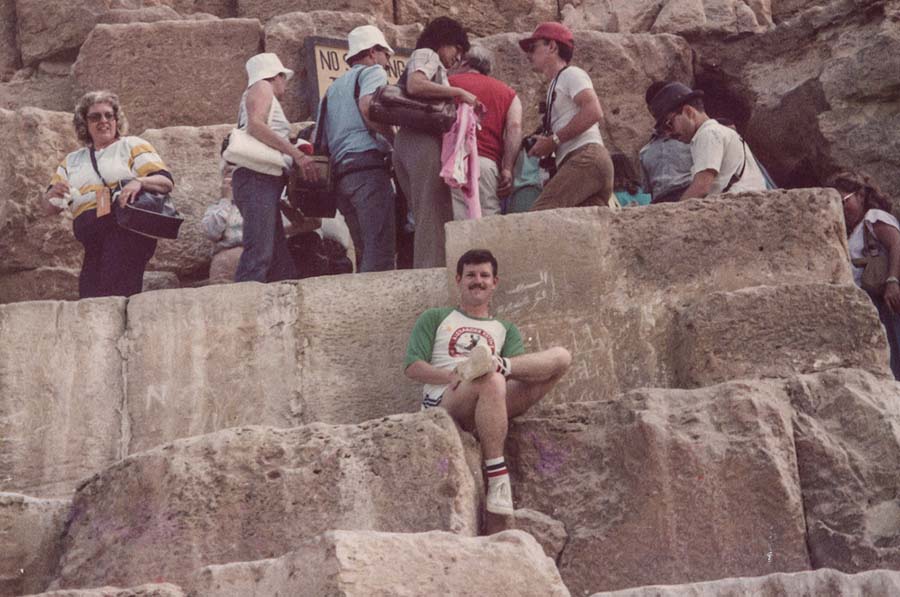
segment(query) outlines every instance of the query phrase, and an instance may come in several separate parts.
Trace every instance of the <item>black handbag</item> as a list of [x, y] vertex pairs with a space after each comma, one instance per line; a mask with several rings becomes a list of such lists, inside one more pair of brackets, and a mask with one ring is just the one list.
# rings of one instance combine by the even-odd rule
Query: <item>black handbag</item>
[[[118, 196], [127, 181], [120, 181], [112, 198], [113, 210], [118, 226], [149, 237], [167, 239], [177, 239], [179, 229], [184, 219], [177, 211], [169, 195], [150, 192], [143, 190], [122, 208], [118, 204]], [[93, 167], [104, 186], [108, 186], [99, 169], [93, 148], [90, 148], [90, 155]]]
[[396, 85], [386, 85], [380, 88], [373, 94], [369, 109], [369, 118], [376, 122], [410, 128], [422, 132], [438, 135], [448, 132], [456, 122], [457, 114], [457, 107], [454, 100], [421, 98], [410, 96], [405, 89], [409, 71], [404, 70]]

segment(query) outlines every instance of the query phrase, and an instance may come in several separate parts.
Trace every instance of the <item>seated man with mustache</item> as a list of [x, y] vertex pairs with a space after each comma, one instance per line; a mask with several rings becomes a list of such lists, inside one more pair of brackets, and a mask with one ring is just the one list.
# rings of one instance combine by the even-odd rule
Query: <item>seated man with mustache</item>
[[420, 316], [412, 331], [404, 364], [407, 377], [424, 384], [423, 408], [443, 407], [463, 429], [475, 433], [480, 440], [488, 481], [486, 508], [489, 512], [508, 516], [514, 514], [510, 482], [503, 454], [509, 419], [522, 414], [541, 399], [564, 375], [571, 363], [571, 355], [565, 348], [557, 347], [526, 355], [520, 333], [513, 324], [492, 317], [489, 312], [491, 299], [498, 285], [497, 262], [489, 250], [469, 250], [458, 259], [456, 280], [460, 298], [458, 308], [431, 308]]

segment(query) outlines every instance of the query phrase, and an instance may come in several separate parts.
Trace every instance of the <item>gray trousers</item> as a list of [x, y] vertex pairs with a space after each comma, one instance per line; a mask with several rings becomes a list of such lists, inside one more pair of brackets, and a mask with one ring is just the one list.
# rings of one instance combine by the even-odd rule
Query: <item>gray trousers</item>
[[396, 136], [394, 147], [394, 165], [397, 178], [413, 215], [415, 227], [413, 261], [413, 268], [442, 267], [446, 266], [444, 224], [453, 219], [453, 213], [450, 189], [440, 177], [441, 163], [441, 138], [402, 127]]

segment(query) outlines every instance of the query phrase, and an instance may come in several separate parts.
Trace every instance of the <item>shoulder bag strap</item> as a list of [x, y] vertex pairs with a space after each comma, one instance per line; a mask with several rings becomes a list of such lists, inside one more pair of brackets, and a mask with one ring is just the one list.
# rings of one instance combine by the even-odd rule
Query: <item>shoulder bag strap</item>
[[552, 133], [551, 128], [551, 121], [553, 104], [554, 104], [556, 96], [556, 88], [559, 78], [563, 72], [570, 66], [568, 64], [557, 73], [548, 89], [547, 100], [547, 107], [543, 121], [543, 131], [546, 133]]
[[862, 222], [864, 237], [864, 243], [867, 257], [874, 257], [879, 255], [879, 251], [877, 239], [874, 236], [870, 231], [864, 218]]
[[89, 152], [93, 168], [98, 175], [101, 181], [104, 186], [108, 187], [107, 183], [100, 172], [96, 158], [94, 148], [89, 146]]
[[735, 173], [731, 178], [728, 184], [722, 191], [723, 193], [727, 191], [742, 178], [747, 164], [746, 143], [744, 139], [740, 136], [742, 145], [743, 153], [743, 161], [742, 166], [739, 172]]

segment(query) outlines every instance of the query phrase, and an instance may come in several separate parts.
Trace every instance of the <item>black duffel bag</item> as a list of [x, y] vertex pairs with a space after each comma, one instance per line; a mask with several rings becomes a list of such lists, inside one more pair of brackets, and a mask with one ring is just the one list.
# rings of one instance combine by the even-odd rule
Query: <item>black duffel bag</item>
[[410, 97], [400, 85], [385, 85], [377, 90], [373, 95], [369, 107], [369, 116], [372, 121], [414, 129], [425, 133], [442, 134], [450, 130], [456, 121], [456, 115], [457, 109], [455, 101], [440, 99], [432, 100]]
[[146, 236], [161, 239], [177, 239], [179, 229], [184, 219], [177, 211], [169, 195], [142, 191], [123, 207], [118, 206], [117, 196], [113, 198], [113, 208], [117, 223], [121, 227]]

